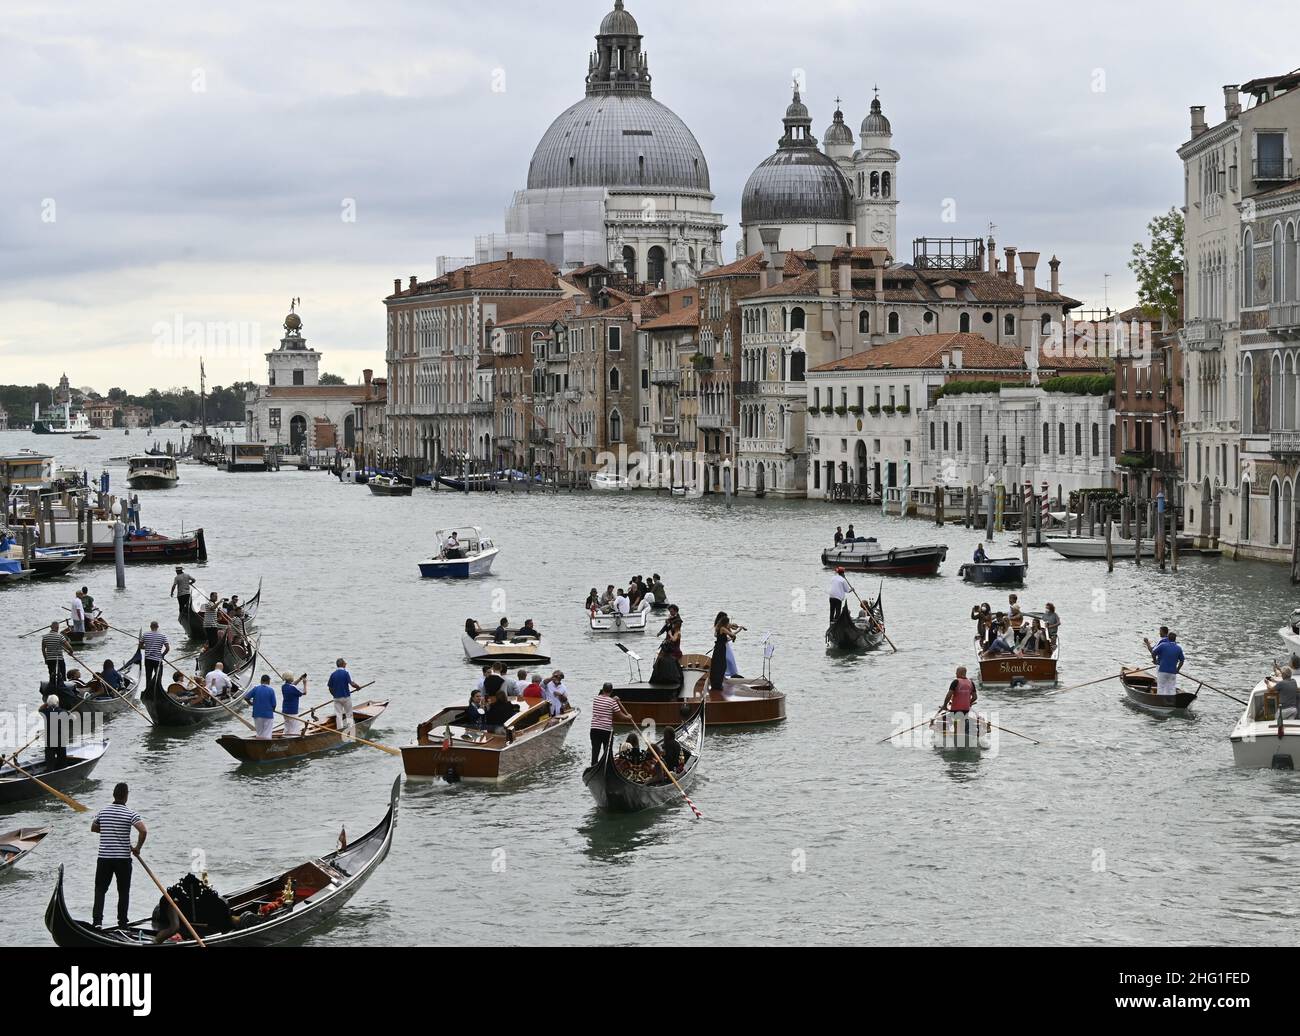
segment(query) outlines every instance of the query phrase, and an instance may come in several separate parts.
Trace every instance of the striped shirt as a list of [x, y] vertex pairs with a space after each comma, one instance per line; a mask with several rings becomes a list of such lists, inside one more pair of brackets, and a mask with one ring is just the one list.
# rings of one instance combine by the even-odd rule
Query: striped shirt
[[210, 601], [203, 603], [202, 607], [203, 615], [203, 623], [205, 628], [210, 628], [218, 626], [218, 616], [219, 604]]
[[613, 718], [619, 702], [615, 695], [598, 694], [592, 703], [591, 730], [613, 731]]
[[125, 805], [116, 803], [101, 811], [96, 818], [100, 831], [99, 859], [119, 860], [131, 858], [131, 830], [134, 824], [142, 820], [141, 816]]
[[48, 660], [56, 660], [62, 657], [64, 649], [64, 636], [57, 632], [48, 632], [41, 638], [41, 645], [43, 657]]
[[169, 649], [169, 643], [165, 635], [160, 632], [151, 630], [143, 634], [141, 638], [141, 644], [144, 649], [145, 659], [151, 661], [163, 661], [163, 649]]

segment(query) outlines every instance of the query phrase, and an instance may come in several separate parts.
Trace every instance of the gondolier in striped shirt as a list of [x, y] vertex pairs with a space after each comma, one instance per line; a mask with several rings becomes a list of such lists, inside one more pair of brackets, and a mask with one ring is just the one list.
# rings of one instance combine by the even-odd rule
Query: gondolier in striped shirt
[[[124, 783], [118, 783], [113, 792], [114, 803], [95, 816], [91, 829], [101, 837], [95, 880], [95, 889], [92, 922], [97, 929], [102, 926], [106, 895], [110, 884], [116, 881], [118, 898], [117, 907], [118, 926], [125, 927], [129, 922], [129, 902], [132, 873], [132, 855], [138, 856], [147, 836], [147, 828], [140, 815], [128, 807], [129, 787]], [[137, 832], [136, 845], [131, 847], [131, 829]]]
[[220, 606], [217, 594], [214, 590], [202, 605], [204, 633], [208, 648], [214, 648], [218, 645], [219, 633], [219, 623], [218, 618], [220, 611]]
[[185, 572], [182, 566], [177, 566], [175, 570], [176, 574], [171, 589], [170, 595], [177, 597], [179, 618], [183, 622], [188, 622], [191, 606], [192, 589], [195, 583], [194, 578]]
[[64, 682], [66, 678], [66, 670], [63, 653], [71, 651], [71, 646], [67, 638], [60, 632], [59, 624], [56, 620], [50, 624], [49, 631], [42, 636], [41, 643], [42, 654], [48, 669], [51, 688]]
[[139, 646], [143, 654], [147, 688], [151, 688], [155, 694], [162, 691], [162, 672], [165, 659], [170, 650], [170, 645], [165, 635], [160, 632], [158, 621], [152, 621], [148, 632], [141, 636]]
[[612, 683], [606, 682], [592, 703], [592, 711], [590, 735], [592, 754], [591, 766], [595, 766], [610, 750], [613, 734], [613, 718], [619, 702], [615, 695]]

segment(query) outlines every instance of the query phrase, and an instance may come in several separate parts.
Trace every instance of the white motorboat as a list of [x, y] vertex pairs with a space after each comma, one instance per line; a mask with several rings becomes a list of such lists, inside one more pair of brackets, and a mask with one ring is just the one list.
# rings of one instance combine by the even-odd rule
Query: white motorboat
[[591, 631], [599, 633], [609, 633], [642, 632], [646, 630], [650, 611], [646, 609], [624, 615], [617, 612], [606, 612], [594, 611], [589, 613], [589, 623]]
[[[1105, 559], [1107, 555], [1107, 547], [1105, 538], [1096, 537], [1054, 538], [1047, 541], [1047, 545], [1063, 557], [1073, 560], [1088, 560]], [[1134, 559], [1137, 554], [1137, 542], [1132, 539], [1112, 538], [1112, 557], [1116, 559]], [[1153, 540], [1144, 539], [1141, 544], [1142, 557], [1155, 557], [1155, 544]]]
[[[427, 578], [453, 578], [460, 579], [488, 575], [498, 551], [491, 539], [484, 537], [479, 527], [464, 527], [452, 530], [437, 530], [436, 541], [439, 545], [439, 552], [419, 564], [421, 576]], [[454, 531], [459, 544], [457, 548], [450, 550], [445, 546]]]
[[1279, 635], [1287, 644], [1293, 654], [1300, 654], [1300, 607], [1292, 611], [1287, 623], [1278, 631]]
[[167, 454], [143, 454], [128, 458], [128, 484], [133, 489], [165, 489], [174, 487], [180, 482], [175, 458]]
[[501, 642], [495, 641], [493, 632], [485, 632], [473, 637], [462, 631], [461, 638], [467, 661], [482, 666], [503, 662], [510, 666], [525, 668], [535, 665], [545, 665], [551, 661], [543, 638], [522, 636], [513, 630], [510, 638]]
[[1253, 768], [1296, 769], [1300, 762], [1300, 720], [1278, 720], [1277, 695], [1271, 681], [1263, 680], [1255, 687], [1240, 718], [1230, 733], [1234, 762], [1238, 767]]
[[632, 489], [628, 477], [608, 472], [599, 472], [589, 476], [589, 482], [591, 489], [599, 491], [624, 491]]

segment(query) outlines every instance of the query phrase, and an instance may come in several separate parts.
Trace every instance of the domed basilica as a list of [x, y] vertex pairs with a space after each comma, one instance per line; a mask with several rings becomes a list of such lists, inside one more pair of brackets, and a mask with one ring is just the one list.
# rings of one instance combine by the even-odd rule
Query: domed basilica
[[476, 242], [476, 262], [504, 259], [509, 252], [518, 258], [545, 258], [562, 271], [598, 263], [626, 272], [633, 280], [674, 289], [693, 284], [700, 273], [718, 266], [722, 259], [722, 216], [714, 212], [708, 165], [700, 145], [686, 124], [670, 109], [652, 97], [651, 78], [637, 22], [618, 0], [602, 21], [587, 71], [585, 96], [557, 118], [543, 136], [532, 157], [525, 190], [518, 191], [506, 215], [505, 233], [482, 236]]

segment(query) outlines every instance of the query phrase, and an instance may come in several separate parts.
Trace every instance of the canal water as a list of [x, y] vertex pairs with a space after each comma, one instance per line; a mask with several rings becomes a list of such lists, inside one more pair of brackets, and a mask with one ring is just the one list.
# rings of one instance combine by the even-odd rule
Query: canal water
[[[970, 607], [1006, 594], [964, 586], [956, 574], [979, 534], [825, 504], [631, 495], [417, 492], [411, 499], [383, 499], [317, 471], [234, 476], [186, 464], [177, 490], [141, 495], [144, 524], [168, 531], [204, 526], [211, 560], [193, 569], [201, 588], [250, 596], [262, 581], [261, 646], [278, 667], [310, 671], [314, 702], [339, 654], [371, 698], [392, 700], [371, 737], [396, 746], [413, 740], [416, 724], [466, 696], [477, 672], [464, 661], [459, 636], [465, 617], [535, 619], [584, 711], [602, 680], [625, 677], [629, 666], [611, 639], [589, 634], [582, 602], [590, 588], [657, 571], [686, 618], [685, 650], [707, 651], [710, 619], [722, 608], [749, 629], [736, 646], [743, 673], [761, 670], [761, 636], [772, 634], [774, 680], [788, 696], [788, 722], [768, 729], [710, 732], [694, 798], [705, 819], [680, 806], [626, 818], [598, 814], [579, 777], [589, 755], [585, 715], [550, 765], [500, 787], [406, 785], [392, 854], [337, 922], [311, 936], [311, 944], [530, 944], [576, 943], [953, 944], [1294, 943], [1298, 906], [1293, 892], [1300, 855], [1300, 774], [1234, 769], [1227, 735], [1241, 707], [1207, 690], [1190, 719], [1157, 719], [1128, 707], [1117, 681], [1065, 692], [987, 691], [980, 700], [1001, 725], [1043, 741], [1038, 746], [1005, 734], [983, 757], [953, 760], [930, 748], [877, 743], [940, 705], [955, 666], [972, 662]], [[155, 733], [133, 713], [109, 721], [110, 753], [74, 795], [97, 810], [124, 779], [150, 830], [146, 856], [169, 883], [198, 861], [224, 891], [331, 848], [342, 825], [355, 837], [379, 820], [401, 761], [365, 746], [278, 767], [242, 770], [213, 740], [245, 729], [232, 719], [188, 734]], [[1165, 622], [1182, 634], [1190, 673], [1242, 697], [1285, 648], [1277, 633], [1294, 601], [1284, 569], [1188, 557], [1179, 573], [1067, 560], [1035, 550], [1022, 599], [1030, 610], [1052, 600], [1062, 616], [1062, 688], [1145, 662], [1141, 638]], [[75, 587], [87, 582], [110, 623], [131, 631], [157, 617], [178, 653], [185, 643], [168, 596], [171, 567], [131, 567], [119, 593], [108, 565], [0, 592], [0, 709], [34, 708], [43, 669], [37, 639], [15, 638], [62, 613]], [[825, 652], [826, 580], [818, 555], [839, 523], [894, 545], [943, 541], [952, 549], [940, 577], [883, 582], [884, 611], [897, 649], [844, 660]], [[0, 882], [0, 939], [9, 944], [47, 945], [42, 916], [61, 863], [74, 913], [89, 917], [96, 846], [88, 818], [50, 800], [11, 805], [0, 827], [52, 825], [53, 835]], [[490, 579], [459, 583], [420, 580], [415, 564], [432, 550], [436, 528], [477, 523], [502, 549]], [[124, 455], [152, 441], [115, 432], [94, 443], [0, 433], [0, 452], [42, 447], [125, 488]], [[132, 916], [146, 916], [157, 897], [137, 869]], [[94, 659], [129, 657], [130, 638], [113, 634]], [[656, 641], [644, 633], [626, 638], [648, 661]], [[1004, 533], [994, 556], [1015, 554]]]

